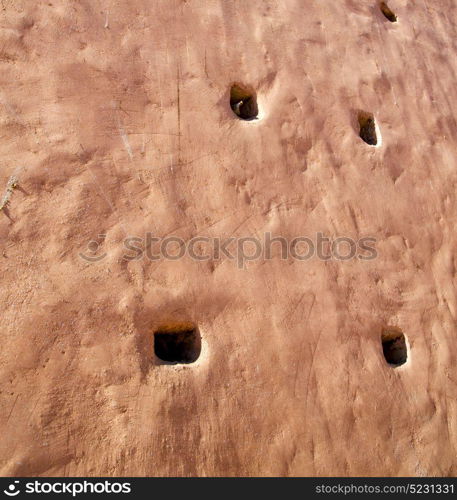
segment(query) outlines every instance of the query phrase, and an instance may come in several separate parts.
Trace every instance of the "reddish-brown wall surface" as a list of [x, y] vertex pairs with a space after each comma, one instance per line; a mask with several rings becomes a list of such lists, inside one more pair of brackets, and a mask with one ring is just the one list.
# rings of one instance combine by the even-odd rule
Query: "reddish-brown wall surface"
[[[6, 211], [0, 212], [0, 426], [0, 474], [10, 475], [454, 475], [457, 471], [456, 213], [457, 9], [454, 0], [389, 1], [399, 21], [389, 23], [374, 0], [278, 1], [193, 0], [0, 1], [0, 190], [6, 189], [11, 174], [19, 178]], [[282, 258], [279, 242], [270, 257], [239, 263], [229, 257], [125, 260], [124, 238], [143, 237], [149, 232], [158, 237], [263, 238], [266, 233], [291, 241], [294, 237], [375, 238], [375, 259]], [[196, 325], [201, 335], [201, 355], [194, 364], [163, 364], [154, 354], [153, 332], [181, 325]], [[230, 86], [238, 82], [257, 94], [259, 119], [244, 122], [230, 110]], [[384, 360], [381, 336], [385, 328], [405, 334], [409, 360], [398, 368]], [[377, 125], [378, 145], [370, 146], [359, 137], [358, 114], [371, 113]]]

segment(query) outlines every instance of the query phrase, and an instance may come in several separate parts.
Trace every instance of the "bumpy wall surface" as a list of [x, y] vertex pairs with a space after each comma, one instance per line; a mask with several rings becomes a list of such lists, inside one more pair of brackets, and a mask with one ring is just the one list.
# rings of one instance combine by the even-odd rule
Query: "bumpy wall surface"
[[[454, 0], [389, 1], [398, 22], [388, 21], [375, 0], [193, 0], [0, 1], [0, 188], [10, 202], [0, 213], [1, 340], [0, 471], [1, 475], [452, 475], [457, 473], [456, 213], [457, 9]], [[296, 237], [351, 238], [357, 254], [345, 239], [334, 253], [303, 259], [310, 244], [303, 239], [283, 260], [281, 241], [273, 244], [270, 257], [239, 262], [222, 253], [207, 260], [160, 258], [125, 249], [125, 237], [146, 238], [147, 232], [158, 238], [174, 237], [166, 251], [178, 253], [193, 238], [264, 238], [265, 233], [291, 241]], [[202, 337], [193, 362], [171, 365], [154, 354], [154, 333], [193, 330]], [[230, 108], [230, 89], [234, 83], [257, 99], [258, 119], [245, 121]], [[389, 365], [383, 355], [382, 334], [404, 334], [408, 359], [402, 366]], [[376, 125], [376, 147], [360, 139], [363, 120]], [[360, 238], [373, 238], [375, 251], [362, 251]], [[209, 240], [199, 240], [197, 257], [206, 255]], [[257, 251], [255, 242], [244, 240], [245, 254]]]

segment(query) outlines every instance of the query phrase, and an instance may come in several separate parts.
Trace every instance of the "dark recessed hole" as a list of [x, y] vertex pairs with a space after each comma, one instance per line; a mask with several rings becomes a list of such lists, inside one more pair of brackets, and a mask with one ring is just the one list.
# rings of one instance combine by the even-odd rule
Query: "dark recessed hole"
[[381, 2], [380, 5], [380, 9], [384, 16], [391, 22], [397, 22], [397, 17], [393, 11], [389, 8], [386, 2]]
[[230, 106], [233, 111], [240, 119], [247, 120], [253, 120], [258, 118], [258, 110], [257, 99], [255, 93], [239, 85], [236, 84], [231, 87], [230, 96]]
[[401, 331], [392, 328], [384, 330], [381, 337], [384, 357], [389, 364], [395, 367], [402, 365], [407, 361], [407, 346], [405, 336]]
[[376, 130], [376, 123], [373, 114], [365, 112], [360, 112], [358, 116], [358, 120], [360, 129], [360, 137], [368, 144], [373, 146], [377, 146], [378, 140]]
[[199, 358], [201, 351], [201, 339], [200, 334], [197, 328], [186, 326], [180, 327], [164, 328], [157, 330], [154, 334], [154, 351], [156, 356], [163, 361], [174, 363], [179, 363], [186, 364], [195, 362]]

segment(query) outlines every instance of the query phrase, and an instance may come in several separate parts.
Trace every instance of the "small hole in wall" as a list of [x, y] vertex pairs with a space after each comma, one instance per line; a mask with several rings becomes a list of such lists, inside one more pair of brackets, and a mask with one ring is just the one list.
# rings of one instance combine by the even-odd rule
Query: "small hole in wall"
[[230, 96], [230, 105], [232, 110], [240, 119], [247, 120], [253, 120], [258, 118], [258, 113], [259, 113], [256, 94], [248, 89], [237, 84], [235, 84], [231, 87]]
[[386, 2], [381, 2], [380, 5], [380, 9], [384, 16], [392, 23], [397, 22], [397, 17], [395, 13], [390, 9]]
[[378, 144], [378, 141], [376, 129], [376, 124], [374, 116], [372, 113], [364, 112], [359, 112], [358, 119], [360, 130], [359, 134], [363, 141], [370, 145], [375, 146]]
[[154, 334], [154, 350], [155, 354], [160, 360], [172, 363], [188, 364], [194, 362], [199, 358], [201, 351], [201, 337], [197, 327], [187, 325], [182, 326], [166, 327], [157, 330]]
[[408, 354], [406, 340], [404, 334], [400, 330], [393, 328], [390, 328], [383, 330], [381, 337], [383, 352], [385, 359], [391, 366], [395, 367], [403, 365], [407, 360]]

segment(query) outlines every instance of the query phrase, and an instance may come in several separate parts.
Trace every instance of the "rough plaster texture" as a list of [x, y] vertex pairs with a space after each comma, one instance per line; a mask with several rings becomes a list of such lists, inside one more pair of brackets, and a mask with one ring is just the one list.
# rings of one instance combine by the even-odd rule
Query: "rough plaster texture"
[[[1, 475], [453, 475], [457, 473], [456, 214], [457, 7], [453, 0], [389, 1], [399, 20], [389, 23], [374, 0], [277, 1], [193, 0], [0, 1], [0, 186], [14, 174], [20, 179], [7, 211], [0, 214], [1, 337], [0, 364]], [[376, 260], [281, 260], [278, 246], [271, 260], [250, 262], [241, 270], [232, 260], [123, 260], [125, 236], [143, 236], [149, 231], [158, 236], [260, 237], [267, 232], [289, 238], [321, 232], [330, 237], [376, 237]], [[193, 365], [162, 365], [152, 351], [154, 329], [185, 322], [197, 325], [202, 336], [202, 354]], [[256, 91], [261, 119], [246, 123], [234, 115], [229, 104], [232, 83], [248, 85]], [[408, 341], [409, 361], [397, 369], [384, 361], [380, 335], [385, 327], [401, 329]], [[358, 136], [358, 112], [373, 113], [382, 139], [378, 147], [368, 146]], [[107, 257], [93, 264], [78, 256], [97, 235], [104, 234], [97, 253]]]

